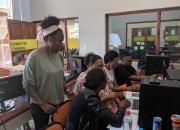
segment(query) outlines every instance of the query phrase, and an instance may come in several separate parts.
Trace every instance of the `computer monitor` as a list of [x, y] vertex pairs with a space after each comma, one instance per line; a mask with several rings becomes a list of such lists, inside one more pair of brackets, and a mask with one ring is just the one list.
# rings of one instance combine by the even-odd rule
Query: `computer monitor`
[[69, 65], [70, 69], [72, 72], [73, 73], [76, 75], [80, 74], [83, 70], [84, 72], [84, 70], [86, 67], [86, 65], [84, 63], [84, 57], [82, 56], [78, 56], [74, 55], [72, 56], [71, 56]]
[[152, 127], [153, 117], [157, 116], [162, 118], [162, 130], [171, 130], [171, 122], [170, 118], [172, 114], [180, 114], [180, 81], [176, 81], [166, 80], [160, 81], [160, 84], [150, 84], [150, 80], [149, 78], [145, 78], [142, 82], [141, 84], [140, 91], [139, 110], [138, 123], [139, 127], [143, 128], [146, 130], [152, 130]]
[[124, 55], [125, 54], [130, 53], [130, 48], [127, 48], [123, 49], [119, 49], [119, 55], [120, 57]]
[[169, 58], [168, 56], [154, 55], [147, 55], [146, 58], [145, 62], [146, 60], [145, 75], [160, 74], [165, 74], [166, 72], [166, 70], [169, 66], [169, 61], [170, 63]]
[[[18, 74], [20, 75], [9, 76], [9, 77], [0, 78], [0, 99], [1, 107], [3, 107], [2, 104], [3, 106], [4, 101], [15, 98], [17, 97], [25, 94], [25, 92], [23, 88], [22, 81], [22, 74]], [[4, 108], [0, 108], [2, 109]]]

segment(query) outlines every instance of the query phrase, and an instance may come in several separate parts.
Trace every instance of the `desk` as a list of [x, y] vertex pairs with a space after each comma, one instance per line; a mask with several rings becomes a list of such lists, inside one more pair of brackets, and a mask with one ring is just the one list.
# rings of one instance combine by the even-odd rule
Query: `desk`
[[[30, 105], [24, 102], [19, 100], [15, 100], [14, 103], [15, 101], [15, 108], [11, 110], [0, 114], [0, 130], [14, 130], [20, 127], [25, 123], [32, 119], [30, 109]], [[13, 71], [12, 73], [9, 69], [1, 68], [0, 69], [0, 77], [8, 76], [13, 75]]]
[[[137, 110], [132, 109], [132, 104], [131, 105], [130, 107], [125, 110], [130, 112], [130, 116], [132, 120], [132, 130], [139, 130], [138, 123], [137, 125], [138, 119], [138, 115], [139, 111]], [[137, 97], [133, 97], [131, 92], [126, 92], [126, 95], [125, 95], [127, 99], [128, 100], [132, 103], [133, 102], [134, 98], [135, 100], [139, 100], [138, 95]], [[110, 124], [108, 127], [110, 130], [124, 130], [123, 126], [123, 124], [121, 128], [112, 127]], [[126, 118], [126, 113], [125, 116]]]
[[[139, 128], [137, 124], [138, 116], [137, 114], [132, 114], [134, 113], [131, 114], [132, 120], [132, 130], [139, 130]], [[124, 130], [123, 127], [123, 126], [119, 128], [114, 127], [110, 125], [107, 127], [111, 130]]]
[[10, 75], [10, 70], [4, 68], [0, 68], [0, 77], [6, 76]]
[[[0, 130], [14, 130], [21, 127], [24, 123], [26, 123], [30, 120], [32, 119], [30, 108], [30, 105], [24, 102], [19, 100], [15, 100], [15, 108], [12, 110], [2, 113], [2, 115], [0, 115]], [[77, 78], [73, 78], [73, 79], [68, 80], [66, 84], [65, 89], [71, 88], [75, 83]], [[7, 76], [11, 75], [10, 71], [6, 69], [0, 68], [0, 77]], [[72, 98], [74, 97], [73, 93], [72, 96], [70, 93], [69, 97]], [[5, 129], [4, 127], [5, 125]]]
[[[14, 130], [21, 127], [25, 122], [26, 124], [29, 120], [33, 119], [32, 118], [30, 110], [30, 105], [24, 102], [19, 100], [15, 100], [15, 108], [12, 110], [2, 113], [0, 120], [0, 130], [5, 130], [6, 127], [6, 130]], [[5, 125], [5, 129], [4, 127]]]

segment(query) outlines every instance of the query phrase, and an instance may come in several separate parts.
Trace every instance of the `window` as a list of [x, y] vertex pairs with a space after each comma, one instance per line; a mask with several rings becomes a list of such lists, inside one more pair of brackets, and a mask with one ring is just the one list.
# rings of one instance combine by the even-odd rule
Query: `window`
[[2, 8], [6, 9], [10, 8], [10, 4], [11, 6], [10, 1], [11, 0], [0, 0], [0, 8]]
[[12, 5], [11, 0], [0, 0], [0, 67], [6, 66], [7, 65], [11, 65], [11, 57], [10, 44], [9, 44], [10, 42], [8, 34], [7, 21], [6, 23], [7, 18], [11, 18], [12, 16]]
[[61, 25], [64, 25], [62, 26], [61, 27], [64, 33], [65, 39], [64, 43], [66, 43], [65, 54], [66, 54], [65, 63], [64, 61], [65, 65], [65, 68], [66, 70], [68, 65], [69, 67], [69, 62], [71, 58], [72, 55], [79, 55], [79, 22], [78, 18], [66, 18], [61, 21], [63, 21]]
[[71, 20], [67, 20], [67, 39], [68, 47], [68, 51], [70, 51], [70, 54], [73, 55], [79, 55], [79, 23], [78, 19], [73, 19]]
[[[119, 52], [120, 51], [124, 50], [129, 51], [132, 55], [134, 59], [140, 59], [144, 60], [145, 56], [149, 54], [152, 55], [156, 54], [159, 55], [167, 55], [171, 58], [171, 62], [180, 62], [180, 6], [176, 7], [164, 8], [145, 10], [130, 11], [126, 12], [114, 13], [106, 14], [106, 51], [113, 49]], [[111, 40], [113, 35], [111, 34], [113, 34], [117, 35], [120, 42], [116, 42], [118, 41], [112, 43]]]

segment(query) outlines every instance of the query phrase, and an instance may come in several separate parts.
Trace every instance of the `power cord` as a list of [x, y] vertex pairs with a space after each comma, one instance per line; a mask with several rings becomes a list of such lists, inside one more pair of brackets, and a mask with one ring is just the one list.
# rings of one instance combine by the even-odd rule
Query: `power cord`
[[8, 104], [4, 106], [4, 111], [2, 106], [1, 110], [0, 108], [0, 113], [6, 111], [10, 110], [14, 108], [14, 104], [12, 107], [11, 105], [9, 109], [8, 107], [12, 102], [14, 99], [15, 98], [11, 99], [9, 103]]
[[[0, 112], [0, 119], [3, 125], [4, 129], [5, 130], [6, 130], [6, 128], [3, 118], [3, 116]], [[5, 108], [9, 106], [12, 102], [14, 99], [15, 98], [11, 99], [9, 103], [5, 106]], [[14, 106], [9, 109], [8, 110], [12, 109]]]
[[4, 129], [5, 130], [6, 130], [6, 127], [3, 120], [2, 114], [0, 114], [0, 119], [3, 125]]
[[11, 99], [10, 101], [5, 107], [9, 106], [14, 99], [15, 98]]

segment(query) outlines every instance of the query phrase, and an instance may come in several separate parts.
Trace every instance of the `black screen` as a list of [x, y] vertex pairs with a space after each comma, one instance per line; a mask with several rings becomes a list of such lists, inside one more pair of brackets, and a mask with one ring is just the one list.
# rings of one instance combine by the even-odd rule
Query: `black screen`
[[167, 56], [151, 55], [147, 55], [149, 56], [146, 56], [146, 64], [145, 71], [145, 75], [159, 74], [163, 74], [165, 72], [165, 68], [166, 70], [169, 66], [169, 57]]
[[70, 70], [71, 70], [76, 73], [79, 74], [83, 71], [84, 71], [86, 67], [84, 63], [84, 57], [82, 56], [77, 56], [73, 55], [69, 60], [71, 61], [69, 61], [70, 63]]
[[152, 126], [153, 118], [154, 116], [158, 116], [162, 118], [162, 130], [171, 130], [171, 122], [170, 118], [172, 114], [180, 114], [180, 82], [178, 81], [169, 81], [171, 80], [164, 81], [160, 81], [160, 83], [159, 85], [155, 84], [150, 84], [147, 77], [141, 85], [140, 92], [139, 111], [139, 117], [138, 122], [139, 126], [147, 130], [152, 130]]
[[25, 94], [25, 92], [23, 88], [22, 81], [22, 74], [20, 75], [16, 75], [8, 77], [0, 78], [0, 102], [1, 102], [17, 97]]

